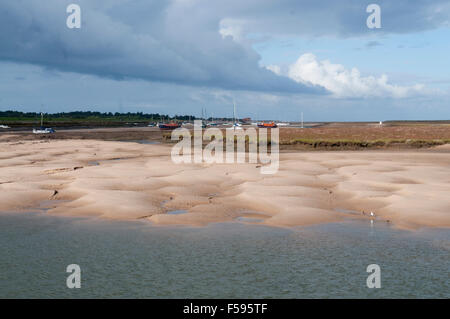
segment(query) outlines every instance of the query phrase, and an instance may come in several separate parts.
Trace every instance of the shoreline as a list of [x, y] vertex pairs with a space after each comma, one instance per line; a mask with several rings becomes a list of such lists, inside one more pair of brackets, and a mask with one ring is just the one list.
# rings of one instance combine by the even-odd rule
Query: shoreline
[[[450, 124], [398, 125], [374, 126], [372, 122], [360, 125], [344, 123], [331, 123], [303, 129], [296, 127], [283, 127], [279, 128], [280, 141], [280, 152], [328, 151], [375, 150], [430, 150], [439, 145], [450, 145]], [[170, 131], [163, 131], [155, 127], [105, 127], [101, 128], [82, 128], [57, 130], [54, 134], [40, 135], [32, 134], [31, 130], [25, 131], [2, 131], [0, 135], [0, 142], [15, 142], [47, 140], [75, 140], [79, 139], [109, 141], [146, 141], [152, 143], [159, 143], [163, 145], [173, 145], [170, 136]], [[259, 129], [252, 126], [244, 126], [245, 129]], [[225, 127], [219, 127], [225, 137]], [[192, 136], [192, 126], [188, 128]], [[208, 141], [203, 141], [205, 147]]]
[[[359, 231], [367, 230], [372, 235], [379, 232], [390, 232], [400, 234], [416, 235], [420, 237], [436, 233], [447, 234], [449, 227], [430, 227], [408, 228], [396, 227], [391, 223], [380, 220], [375, 221], [372, 225], [368, 220], [356, 218], [347, 218], [340, 220], [314, 224], [290, 226], [284, 226], [246, 222], [240, 221], [238, 218], [230, 221], [224, 221], [214, 222], [203, 225], [181, 224], [157, 224], [148, 220], [138, 219], [113, 219], [90, 215], [82, 216], [63, 214], [51, 214], [33, 209], [28, 210], [14, 211], [0, 211], [0, 217], [13, 218], [27, 218], [35, 219], [48, 218], [56, 222], [70, 223], [74, 226], [89, 227], [113, 227], [127, 229], [137, 229], [141, 230], [145, 229], [163, 231], [176, 231], [180, 230], [189, 232], [199, 230], [204, 231], [219, 230], [223, 231], [235, 227], [240, 227], [244, 229], [245, 227], [260, 228], [264, 231], [272, 232], [287, 232], [300, 233], [305, 231], [310, 232], [319, 229], [323, 231], [329, 227], [334, 228], [346, 228]], [[446, 243], [443, 249], [450, 250], [450, 246]]]
[[[350, 218], [368, 219], [365, 217], [335, 211], [338, 209], [369, 212], [374, 211], [377, 218], [388, 221], [395, 228], [416, 229], [423, 227], [450, 228], [450, 200], [446, 198], [450, 189], [449, 182], [444, 176], [449, 176], [450, 147], [441, 147], [432, 152], [421, 152], [406, 151], [284, 152], [280, 153], [280, 171], [274, 175], [261, 175], [254, 164], [173, 164], [169, 158], [170, 148], [166, 145], [150, 145], [134, 143], [122, 143], [92, 140], [46, 140], [42, 141], [24, 141], [20, 144], [1, 142], [4, 151], [0, 159], [0, 211], [28, 211], [39, 202], [51, 200], [63, 200], [54, 207], [48, 210], [48, 214], [67, 215], [76, 217], [93, 216], [110, 219], [126, 220], [145, 219], [157, 225], [183, 225], [204, 226], [211, 223], [232, 221], [241, 217], [260, 218], [262, 222], [252, 224], [284, 227], [301, 226], [341, 221]], [[186, 214], [166, 214], [174, 210], [188, 210]]]

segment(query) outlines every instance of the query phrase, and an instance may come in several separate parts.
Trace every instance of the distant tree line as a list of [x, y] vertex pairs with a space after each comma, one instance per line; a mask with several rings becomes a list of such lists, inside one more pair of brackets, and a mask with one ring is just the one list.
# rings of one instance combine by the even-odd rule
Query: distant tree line
[[[115, 112], [79, 111], [74, 111], [72, 112], [44, 113], [45, 121], [54, 120], [54, 121], [61, 120], [97, 120], [120, 121], [171, 121], [175, 120], [184, 121], [199, 119], [198, 117], [191, 115], [178, 115], [172, 116], [165, 114], [154, 113], [132, 112], [123, 113]], [[5, 111], [0, 111], [0, 119], [13, 119], [18, 121], [23, 120], [30, 120], [40, 118], [41, 112], [24, 112], [9, 110]], [[221, 118], [221, 120], [231, 120], [231, 118]], [[211, 116], [208, 120], [212, 120]]]
[[[195, 116], [181, 115], [172, 116], [156, 113], [130, 112], [124, 113], [114, 112], [116, 113], [108, 112], [86, 111], [76, 111], [72, 112], [45, 113], [45, 117], [47, 120], [54, 119], [101, 119], [116, 120], [120, 121], [129, 120], [143, 120], [147, 121], [152, 120], [158, 121], [165, 120], [172, 120], [176, 119], [185, 121], [190, 119], [193, 120], [197, 118]], [[40, 113], [36, 112], [24, 112], [8, 110], [9, 111], [0, 111], [0, 118], [30, 119], [40, 117]]]

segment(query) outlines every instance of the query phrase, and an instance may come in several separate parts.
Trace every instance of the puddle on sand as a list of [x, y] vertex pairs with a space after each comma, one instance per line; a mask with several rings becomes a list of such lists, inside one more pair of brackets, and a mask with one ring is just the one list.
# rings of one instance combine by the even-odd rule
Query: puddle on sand
[[363, 212], [350, 210], [339, 208], [337, 208], [333, 210], [339, 213], [348, 215], [348, 217], [355, 217], [369, 219], [371, 222], [372, 223], [375, 221], [383, 221], [388, 223], [391, 221], [389, 220], [384, 220], [382, 219], [374, 213], [373, 217], [369, 214], [372, 212], [368, 211], [369, 212], [361, 211]]
[[123, 140], [120, 142], [131, 142], [141, 144], [153, 145], [157, 144], [161, 144], [161, 142], [160, 141], [148, 140]]
[[259, 212], [248, 212], [234, 219], [238, 222], [245, 223], [249, 223], [254, 224], [261, 223], [270, 216], [267, 215]]
[[37, 210], [43, 212], [48, 212], [49, 210], [54, 208], [58, 206], [58, 204], [60, 204], [70, 202], [69, 200], [55, 200], [49, 199], [51, 200], [45, 200], [40, 202], [38, 207], [34, 208], [33, 209], [33, 210]]
[[103, 163], [114, 162], [128, 159], [130, 158], [124, 158], [118, 157], [116, 158], [104, 159], [97, 161], [90, 161], [89, 160], [88, 165], [93, 166], [99, 166], [101, 161]]
[[339, 208], [334, 209], [336, 212], [346, 214], [358, 216], [361, 216], [362, 214], [361, 212], [345, 209]]
[[187, 210], [175, 210], [171, 211], [169, 211], [165, 214], [173, 215], [175, 215], [186, 214], [187, 212]]
[[240, 222], [255, 223], [259, 223], [263, 221], [263, 219], [259, 218], [247, 217], [239, 216], [241, 217], [237, 217], [236, 220]]

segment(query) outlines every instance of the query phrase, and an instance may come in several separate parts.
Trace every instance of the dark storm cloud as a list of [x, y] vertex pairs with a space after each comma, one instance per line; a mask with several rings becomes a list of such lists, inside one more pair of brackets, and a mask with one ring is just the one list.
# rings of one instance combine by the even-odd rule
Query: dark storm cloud
[[[231, 5], [229, 1], [224, 1], [220, 10], [229, 12], [228, 17], [235, 19], [236, 23], [240, 23], [246, 32], [256, 32], [278, 34], [288, 34], [302, 36], [330, 36], [347, 37], [365, 35], [376, 33], [386, 34], [391, 33], [409, 33], [450, 26], [450, 2], [446, 0], [426, 0], [422, 1], [402, 0], [338, 0], [279, 0], [275, 1], [269, 0], [241, 0], [238, 5]], [[369, 13], [366, 13], [366, 7], [371, 3], [378, 4], [381, 8], [382, 29], [373, 30], [368, 29], [366, 23]], [[227, 7], [235, 8], [231, 12]]]
[[[322, 35], [353, 36], [369, 31], [365, 25], [367, 3], [363, 1], [276, 1], [254, 0], [238, 1], [182, 0], [178, 1], [110, 0], [48, 0], [44, 1], [22, 0], [5, 0], [0, 3], [0, 60], [34, 64], [57, 70], [89, 74], [118, 79], [132, 78], [172, 83], [219, 88], [276, 92], [325, 93], [321, 87], [311, 87], [296, 83], [286, 77], [278, 76], [258, 65], [260, 58], [248, 41], [219, 34], [220, 28], [239, 28], [243, 33], [292, 34], [309, 36]], [[413, 4], [409, 1], [377, 1], [382, 7], [383, 32], [408, 32], [438, 27], [448, 23], [449, 4], [439, 1], [423, 1]], [[78, 3], [82, 9], [82, 29], [69, 30], [66, 26], [66, 6], [70, 3]]]
[[163, 6], [146, 1], [118, 1], [114, 6], [100, 5], [113, 2], [103, 1], [81, 1], [82, 15], [82, 28], [77, 30], [66, 28], [66, 5], [70, 2], [58, 0], [38, 1], [23, 1], [17, 0], [0, 3], [0, 59], [7, 61], [30, 63], [60, 70], [91, 74], [119, 79], [136, 78], [145, 80], [236, 89], [282, 92], [315, 93], [326, 92], [322, 88], [300, 85], [285, 77], [278, 76], [258, 65], [259, 56], [250, 48], [237, 43], [230, 37], [222, 38], [218, 31], [218, 24], [206, 17], [196, 21], [196, 17], [187, 18], [178, 5], [167, 3]]

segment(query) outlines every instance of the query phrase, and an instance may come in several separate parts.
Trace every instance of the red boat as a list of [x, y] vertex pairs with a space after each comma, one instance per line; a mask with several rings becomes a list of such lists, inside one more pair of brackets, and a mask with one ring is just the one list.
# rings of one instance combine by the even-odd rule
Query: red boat
[[260, 128], [277, 128], [277, 124], [273, 122], [269, 123], [259, 123], [258, 126]]
[[161, 123], [157, 125], [159, 126], [158, 127], [162, 130], [173, 130], [177, 128], [181, 127], [181, 124], [175, 123], [169, 123], [163, 124], [165, 123]]

